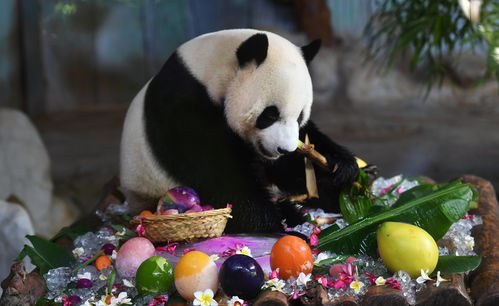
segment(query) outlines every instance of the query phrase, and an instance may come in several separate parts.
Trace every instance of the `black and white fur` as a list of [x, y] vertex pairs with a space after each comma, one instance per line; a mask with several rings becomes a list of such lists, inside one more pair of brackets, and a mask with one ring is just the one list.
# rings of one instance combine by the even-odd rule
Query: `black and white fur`
[[303, 157], [295, 152], [299, 137], [302, 141], [306, 132], [318, 151], [325, 155], [330, 164], [340, 166], [334, 173], [316, 168], [320, 199], [306, 201], [306, 206], [337, 210], [337, 199], [340, 188], [351, 183], [357, 175], [357, 166], [351, 153], [322, 134], [309, 119], [313, 97], [312, 86], [307, 64], [316, 54], [320, 46], [319, 40], [300, 48], [274, 33], [248, 29], [220, 31], [200, 36], [183, 44], [171, 55], [158, 74], [145, 85], [130, 105], [125, 121], [121, 146], [121, 183], [127, 192], [128, 199], [135, 211], [146, 208], [144, 203], [151, 205], [168, 189], [180, 185], [189, 186], [198, 192], [203, 204], [224, 207], [228, 203], [233, 204], [233, 218], [228, 225], [227, 232], [269, 232], [282, 230], [281, 222], [284, 218], [290, 226], [304, 221], [302, 212], [288, 201], [282, 199], [284, 195], [306, 194]]

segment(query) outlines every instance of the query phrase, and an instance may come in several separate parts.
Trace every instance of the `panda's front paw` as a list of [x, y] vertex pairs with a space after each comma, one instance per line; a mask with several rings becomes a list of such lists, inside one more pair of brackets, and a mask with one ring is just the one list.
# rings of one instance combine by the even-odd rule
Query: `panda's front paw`
[[337, 158], [326, 156], [327, 161], [330, 168], [329, 170], [333, 176], [333, 183], [337, 186], [341, 187], [349, 185], [353, 183], [357, 178], [359, 171], [359, 169], [354, 157], [350, 156], [343, 158]]

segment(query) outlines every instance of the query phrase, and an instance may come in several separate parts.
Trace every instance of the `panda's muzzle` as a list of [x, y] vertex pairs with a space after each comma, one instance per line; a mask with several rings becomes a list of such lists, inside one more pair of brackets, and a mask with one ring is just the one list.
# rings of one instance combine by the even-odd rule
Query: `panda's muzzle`
[[261, 142], [258, 142], [257, 150], [260, 155], [267, 159], [274, 160], [279, 158], [279, 157], [284, 154], [280, 152], [277, 154], [273, 154], [266, 149]]

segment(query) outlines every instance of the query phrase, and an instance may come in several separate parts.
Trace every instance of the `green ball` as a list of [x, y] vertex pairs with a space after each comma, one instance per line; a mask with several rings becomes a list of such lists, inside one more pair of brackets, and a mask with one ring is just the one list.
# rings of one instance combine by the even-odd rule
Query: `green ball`
[[166, 259], [159, 256], [153, 256], [144, 261], [137, 270], [136, 275], [136, 287], [140, 295], [155, 295], [161, 293], [169, 293], [172, 291], [174, 282], [173, 273], [173, 265]]

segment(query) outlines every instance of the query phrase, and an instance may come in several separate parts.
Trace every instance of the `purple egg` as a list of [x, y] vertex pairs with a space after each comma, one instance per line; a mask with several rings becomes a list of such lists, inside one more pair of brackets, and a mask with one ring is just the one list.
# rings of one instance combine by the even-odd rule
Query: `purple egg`
[[195, 205], [201, 206], [200, 205], [200, 201], [199, 197], [195, 191], [191, 188], [183, 186], [178, 186], [167, 191], [167, 195], [163, 198], [165, 198], [169, 197], [171, 201], [170, 203], [179, 203], [183, 204], [189, 209]]
[[250, 300], [257, 296], [264, 282], [264, 274], [262, 269], [256, 260], [248, 255], [237, 254], [228, 258], [222, 265], [220, 269], [219, 276], [221, 287], [228, 296], [238, 296], [246, 300]]
[[159, 214], [163, 214], [163, 212], [169, 210], [174, 209], [178, 211], [178, 213], [183, 213], [189, 209], [187, 206], [181, 203], [173, 203], [171, 204], [162, 204], [158, 205], [157, 212]]
[[93, 285], [92, 281], [90, 279], [82, 278], [78, 280], [76, 284], [76, 287], [81, 289], [82, 288], [91, 288]]

